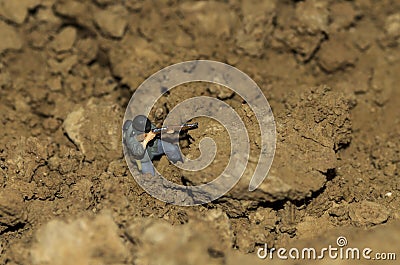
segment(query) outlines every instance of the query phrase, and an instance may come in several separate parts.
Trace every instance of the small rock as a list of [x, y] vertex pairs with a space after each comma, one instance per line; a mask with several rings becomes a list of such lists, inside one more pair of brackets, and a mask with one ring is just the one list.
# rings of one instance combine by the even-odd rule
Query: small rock
[[268, 39], [272, 34], [274, 27], [273, 22], [275, 17], [276, 1], [242, 1], [243, 22], [243, 26], [237, 31], [236, 38], [236, 45], [240, 48], [244, 50], [248, 54], [254, 56], [258, 56], [262, 55], [266, 45], [270, 39]]
[[339, 205], [341, 206], [332, 207], [334, 208], [329, 209], [329, 215], [336, 217], [340, 217], [345, 216], [348, 212], [348, 208], [349, 207], [345, 206]]
[[61, 17], [71, 19], [74, 21], [74, 25], [78, 25], [82, 28], [84, 28], [91, 33], [95, 33], [96, 29], [93, 23], [93, 14], [95, 14], [97, 7], [89, 1], [67, 0], [59, 0], [52, 4], [51, 8], [57, 17]]
[[122, 157], [121, 134], [121, 130], [122, 112], [120, 108], [115, 105], [111, 105], [106, 103], [98, 104], [93, 101], [95, 100], [90, 100], [87, 104], [78, 108], [74, 111], [68, 114], [63, 124], [63, 129], [71, 140], [75, 143], [85, 156], [86, 160], [91, 161], [96, 157], [97, 159], [103, 158], [110, 161]]
[[361, 201], [363, 202], [351, 204], [349, 211], [349, 216], [355, 225], [360, 226], [370, 226], [379, 224], [383, 223], [387, 221], [390, 213], [388, 209], [382, 205], [378, 204], [378, 203], [366, 201]]
[[24, 205], [23, 198], [22, 194], [16, 190], [8, 188], [0, 190], [0, 235], [3, 228], [12, 227], [18, 224], [25, 223], [27, 219], [27, 214], [26, 209]]
[[324, 215], [318, 218], [311, 216], [304, 216], [303, 221], [296, 225], [296, 235], [300, 238], [311, 238], [321, 234], [333, 228], [333, 226], [329, 221], [329, 217], [328, 215]]
[[14, 27], [11, 26], [0, 20], [0, 34], [1, 38], [0, 45], [0, 54], [8, 50], [20, 50], [22, 47], [22, 40], [20, 36], [17, 32]]
[[285, 16], [292, 19], [286, 20], [279, 17], [278, 22], [282, 27], [277, 27], [274, 31], [274, 39], [271, 40], [271, 45], [277, 47], [281, 46], [277, 43], [282, 43], [295, 53], [296, 59], [303, 62], [310, 60], [314, 55], [324, 38], [324, 33], [327, 29], [329, 14], [326, 4], [326, 2], [322, 1], [309, 0], [307, 1], [301, 1], [297, 2], [294, 14], [290, 13]]
[[236, 243], [241, 252], [245, 253], [249, 253], [253, 252], [255, 247], [255, 243], [251, 235], [252, 235], [252, 231], [249, 231], [249, 229], [240, 229], [237, 234], [236, 237]]
[[86, 64], [90, 63], [91, 62], [96, 59], [98, 52], [98, 46], [97, 41], [91, 38], [84, 38], [86, 39], [81, 39], [77, 41], [76, 47], [79, 60]]
[[93, 94], [95, 95], [93, 96], [100, 96], [111, 93], [113, 91], [117, 84], [111, 77], [107, 77], [103, 79], [96, 79], [95, 81]]
[[13, 0], [2, 0], [0, 3], [0, 16], [1, 16], [13, 22], [18, 24], [22, 24], [25, 20], [27, 16], [29, 7], [30, 8], [32, 8], [40, 4], [41, 0], [21, 0], [17, 1]]
[[68, 75], [64, 78], [63, 83], [63, 87], [67, 90], [71, 91], [73, 93], [78, 93], [83, 90], [83, 86], [84, 86], [82, 78], [79, 77], [74, 75]]
[[51, 69], [52, 73], [59, 74], [57, 73], [66, 74], [78, 63], [78, 59], [77, 55], [71, 55], [73, 56], [69, 56], [62, 61], [60, 62], [52, 58], [47, 62], [50, 69]]
[[54, 118], [48, 118], [44, 120], [43, 124], [43, 128], [47, 131], [51, 132], [55, 132], [57, 130], [61, 123], [60, 121]]
[[59, 76], [54, 76], [47, 80], [46, 84], [47, 88], [51, 90], [52, 91], [60, 91], [62, 88], [61, 77]]
[[319, 48], [320, 44], [324, 37], [323, 33], [311, 34], [304, 32], [300, 32], [295, 30], [291, 28], [280, 30], [279, 29], [275, 30], [274, 36], [276, 40], [283, 43], [287, 46], [292, 50], [296, 51], [296, 58], [301, 61], [306, 61], [311, 59], [317, 49]]
[[44, 6], [44, 4], [43, 2], [41, 8], [38, 9], [36, 14], [35, 15], [35, 19], [38, 21], [42, 22], [46, 22], [55, 26], [58, 25], [60, 25], [61, 26], [63, 21], [62, 18], [54, 14], [52, 7], [52, 5], [48, 6]]
[[390, 197], [394, 194], [391, 192], [387, 192], [386, 194], [385, 192], [385, 197]]
[[229, 37], [233, 28], [237, 21], [237, 17], [235, 13], [230, 9], [227, 3], [212, 1], [197, 1], [195, 2], [185, 2], [179, 5], [179, 9], [185, 16], [184, 26], [190, 28], [188, 29], [193, 30], [193, 25], [197, 25], [196, 29], [205, 34], [213, 35], [219, 37]]
[[347, 28], [351, 26], [354, 22], [358, 14], [354, 8], [353, 7], [352, 3], [347, 1], [345, 2], [334, 2], [330, 7], [331, 14], [330, 14], [333, 20], [331, 27], [336, 30], [343, 28]]
[[57, 35], [50, 45], [56, 52], [63, 52], [68, 51], [72, 48], [74, 44], [76, 39], [77, 33], [76, 29], [73, 27], [67, 27], [57, 34]]
[[326, 31], [327, 26], [329, 19], [329, 14], [326, 1], [309, 0], [300, 2], [296, 5], [296, 17], [306, 29], [312, 33], [315, 33], [319, 31]]
[[206, 213], [205, 220], [210, 223], [206, 225], [213, 229], [215, 226], [215, 230], [218, 231], [218, 237], [220, 240], [221, 244], [222, 244], [227, 247], [231, 247], [234, 243], [234, 237], [233, 232], [231, 228], [231, 224], [230, 220], [227, 215], [223, 210], [219, 209], [211, 209]]
[[127, 10], [123, 6], [119, 5], [114, 5], [116, 6], [111, 6], [104, 10], [100, 9], [94, 13], [93, 18], [95, 23], [100, 29], [100, 30], [104, 35], [115, 38], [122, 38], [125, 32], [128, 22], [126, 17], [127, 15]]
[[109, 51], [109, 61], [111, 65], [111, 70], [113, 75], [121, 78], [121, 83], [127, 85], [132, 88], [138, 87], [143, 80], [143, 77], [155, 72], [154, 69], [149, 70], [150, 66], [155, 64], [153, 62], [161, 61], [164, 55], [157, 52], [151, 44], [146, 40], [140, 37], [134, 37], [129, 34]]
[[112, 264], [123, 263], [129, 254], [118, 234], [118, 228], [112, 218], [109, 214], [102, 214], [93, 219], [83, 218], [68, 223], [58, 220], [51, 221], [42, 227], [36, 234], [36, 242], [31, 250], [33, 264], [53, 264], [57, 265], [82, 264]]
[[126, 233], [130, 239], [135, 242], [135, 257], [134, 264], [142, 265], [147, 264], [168, 264], [172, 265], [185, 264], [189, 265], [202, 264], [226, 264], [225, 259], [226, 254], [224, 253], [228, 248], [220, 248], [221, 240], [214, 232], [216, 231], [210, 229], [201, 222], [194, 222], [189, 225], [173, 226], [162, 220], [146, 218], [141, 219], [137, 219], [127, 228]]
[[21, 137], [17, 140], [7, 142], [6, 149], [13, 150], [7, 158], [6, 163], [7, 168], [10, 175], [12, 171], [14, 181], [15, 180], [21, 180], [25, 182], [31, 182], [32, 177], [37, 169], [45, 164], [49, 157], [48, 150], [49, 144], [48, 140], [44, 141], [39, 139], [35, 137]]
[[372, 74], [372, 78], [370, 82], [370, 86], [375, 94], [373, 100], [378, 106], [384, 106], [392, 98], [392, 94], [396, 85], [396, 81], [391, 78], [394, 73], [387, 63], [383, 61], [379, 61]]
[[397, 169], [397, 167], [395, 163], [388, 163], [384, 169], [384, 173], [386, 176], [393, 177], [395, 176]]
[[7, 69], [2, 69], [2, 66], [0, 62], [0, 89], [6, 88], [12, 84], [12, 79], [10, 75], [9, 71], [5, 70]]
[[354, 49], [350, 45], [346, 43], [346, 39], [343, 36], [339, 35], [337, 36], [333, 36], [329, 41], [322, 43], [321, 47], [318, 53], [318, 63], [323, 70], [330, 73], [344, 68], [348, 66], [354, 65], [357, 60], [356, 53]]
[[224, 100], [230, 98], [235, 94], [234, 91], [224, 86], [220, 85], [216, 85], [212, 84], [208, 89], [209, 91], [212, 95], [216, 95], [219, 99]]
[[259, 224], [269, 230], [273, 230], [275, 227], [279, 219], [277, 215], [277, 212], [272, 210], [273, 209], [265, 208], [258, 208], [255, 212], [251, 212], [249, 216], [249, 219], [252, 224]]
[[385, 31], [388, 36], [393, 38], [397, 38], [400, 37], [400, 13], [398, 13], [388, 16], [385, 22]]
[[[310, 88], [304, 92], [287, 98], [287, 114], [276, 116], [276, 121], [281, 124], [277, 126], [277, 134], [285, 138], [276, 142], [276, 149], [273, 163], [267, 177], [257, 189], [251, 193], [251, 200], [277, 201], [289, 198], [293, 200], [301, 200], [310, 196], [315, 192], [322, 189], [326, 182], [326, 175], [337, 167], [337, 157], [335, 152], [351, 141], [351, 131], [350, 108], [347, 98], [325, 86]], [[248, 196], [247, 188], [253, 173], [245, 173], [236, 186], [228, 194], [237, 199], [242, 199]]]

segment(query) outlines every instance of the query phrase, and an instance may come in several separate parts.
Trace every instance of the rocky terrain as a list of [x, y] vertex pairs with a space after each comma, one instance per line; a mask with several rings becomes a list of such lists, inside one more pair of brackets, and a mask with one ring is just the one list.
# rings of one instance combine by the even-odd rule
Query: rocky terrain
[[[285, 1], [190, 1], [168, 0], [159, 1], [93, 0], [0, 0], [0, 260], [0, 264], [263, 264], [311, 264], [306, 260], [262, 260], [257, 257], [259, 247], [324, 247], [335, 244], [338, 236], [345, 236], [350, 247], [368, 247], [377, 252], [395, 252], [399, 257], [400, 207], [400, 88], [400, 2], [395, 0], [371, 1], [321, 1], [317, 0]], [[150, 75], [171, 64], [194, 59], [216, 60], [233, 65], [254, 79], [271, 105], [276, 122], [277, 144], [274, 161], [268, 176], [256, 192], [248, 192], [248, 181], [255, 168], [260, 147], [260, 138], [254, 114], [237, 94], [219, 86], [197, 83], [179, 86], [158, 101], [150, 117], [159, 125], [174, 106], [185, 99], [201, 95], [218, 98], [233, 107], [246, 125], [250, 139], [251, 156], [242, 180], [225, 196], [209, 204], [191, 207], [180, 207], [158, 201], [146, 193], [132, 178], [138, 171], [130, 172], [123, 156], [121, 134], [124, 111], [133, 92]], [[219, 123], [198, 117], [201, 128], [189, 132], [190, 137], [181, 141], [182, 152], [193, 159], [199, 155], [198, 144], [203, 137], [212, 137], [218, 145], [217, 160], [201, 172], [189, 173], [179, 170], [164, 157], [156, 162], [157, 169], [170, 179], [180, 184], [199, 184], [214, 178], [226, 165], [230, 150], [227, 134]], [[323, 259], [312, 264], [352, 264], [347, 260]], [[369, 264], [369, 260], [358, 260], [354, 264]]]

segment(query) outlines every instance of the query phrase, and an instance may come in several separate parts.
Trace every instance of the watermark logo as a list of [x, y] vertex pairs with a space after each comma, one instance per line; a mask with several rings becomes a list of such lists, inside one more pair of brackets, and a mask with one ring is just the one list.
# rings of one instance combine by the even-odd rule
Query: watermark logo
[[336, 242], [339, 247], [343, 247], [347, 245], [348, 244], [347, 240], [344, 236], [340, 236], [338, 237]]
[[[220, 62], [205, 60], [198, 60], [179, 63], [167, 67], [157, 72], [144, 81], [136, 90], [129, 102], [124, 117], [124, 121], [131, 120], [138, 115], [148, 116], [152, 108], [162, 96], [176, 86], [191, 82], [209, 82], [227, 87], [244, 99], [255, 115], [260, 129], [261, 139], [261, 149], [255, 171], [249, 183], [249, 191], [254, 191], [265, 179], [271, 166], [275, 150], [276, 140], [275, 122], [271, 108], [265, 96], [255, 82], [246, 74], [234, 67]], [[148, 193], [158, 199], [170, 203], [183, 206], [189, 206], [207, 203], [219, 198], [232, 189], [242, 176], [247, 166], [250, 150], [249, 137], [244, 123], [234, 109], [223, 101], [212, 97], [200, 96], [185, 100], [172, 109], [165, 120], [163, 125], [181, 124], [194, 118], [203, 116], [216, 120], [225, 127], [230, 137], [231, 149], [229, 161], [226, 167], [218, 177], [207, 183], [195, 186], [186, 186], [171, 182], [162, 176], [159, 172], [154, 176], [132, 174], [141, 187]], [[193, 160], [185, 159], [185, 163], [176, 165], [185, 170], [198, 171], [206, 167], [212, 162], [216, 152], [216, 145], [212, 138], [206, 138], [200, 140], [199, 146], [201, 154], [199, 158]], [[135, 170], [134, 162], [130, 156], [124, 155], [131, 171]], [[124, 154], [127, 154], [125, 144], [124, 146]]]
[[328, 258], [334, 260], [338, 259], [343, 260], [359, 260], [363, 259], [368, 260], [396, 260], [396, 253], [392, 252], [375, 252], [370, 248], [345, 247], [349, 244], [348, 243], [347, 238], [343, 236], [339, 236], [336, 241], [337, 247], [332, 245], [318, 249], [311, 247], [301, 248], [289, 248], [291, 249], [283, 248], [270, 248], [269, 250], [267, 244], [257, 250], [257, 254], [258, 258], [263, 259], [278, 259], [285, 260], [289, 259], [298, 260], [316, 260]]

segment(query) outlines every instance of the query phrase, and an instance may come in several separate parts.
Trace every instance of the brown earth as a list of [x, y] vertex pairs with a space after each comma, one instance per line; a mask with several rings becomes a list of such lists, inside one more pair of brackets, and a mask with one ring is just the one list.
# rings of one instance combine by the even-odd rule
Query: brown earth
[[[336, 237], [346, 236], [350, 247], [370, 247], [376, 252], [395, 252], [400, 259], [400, 181], [400, 88], [400, 2], [395, 0], [373, 1], [271, 1], [154, 1], [0, 0], [0, 111], [1, 115], [0, 150], [0, 264], [246, 264], [281, 263], [277, 260], [259, 260], [256, 254], [259, 247], [324, 247], [336, 244]], [[156, 104], [151, 118], [159, 124], [177, 103], [194, 96], [207, 95], [223, 100], [235, 109], [248, 129], [252, 154], [244, 177], [234, 189], [217, 201], [197, 207], [178, 207], [158, 201], [142, 190], [134, 180], [124, 160], [121, 143], [121, 128], [124, 110], [133, 92], [148, 76], [168, 65], [193, 59], [208, 59], [229, 63], [246, 73], [258, 83], [272, 107], [277, 126], [277, 150], [270, 173], [258, 190], [247, 192], [248, 181], [256, 165], [260, 139], [254, 115], [242, 99], [228, 90], [214, 85], [198, 83], [177, 87]], [[230, 147], [226, 132], [221, 125], [199, 117], [200, 128], [189, 133], [191, 137], [180, 141], [184, 154], [191, 158], [199, 156], [198, 144], [204, 136], [212, 137], [219, 146], [215, 162], [201, 172], [189, 173], [176, 169], [164, 156], [155, 164], [165, 176], [181, 184], [196, 184], [208, 181], [222, 171], [229, 157]], [[303, 264], [303, 261], [288, 260], [285, 264]], [[333, 260], [325, 259], [315, 263], [331, 264]], [[335, 260], [336, 264], [348, 264], [347, 260]], [[370, 264], [365, 259], [356, 264]]]

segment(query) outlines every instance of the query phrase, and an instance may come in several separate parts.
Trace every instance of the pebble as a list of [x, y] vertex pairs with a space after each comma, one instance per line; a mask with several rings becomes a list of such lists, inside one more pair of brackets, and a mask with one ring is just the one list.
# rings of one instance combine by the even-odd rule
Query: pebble
[[65, 74], [69, 72], [77, 63], [78, 61], [78, 57], [75, 55], [73, 55], [66, 58], [62, 61], [60, 62], [52, 58], [48, 60], [48, 65], [53, 73], [60, 73]]
[[98, 53], [98, 46], [97, 41], [91, 38], [87, 38], [85, 39], [80, 39], [78, 40], [76, 45], [77, 53], [81, 62], [87, 64], [94, 60], [97, 57]]
[[124, 36], [125, 32], [128, 22], [126, 18], [127, 12], [124, 7], [119, 5], [114, 5], [116, 6], [111, 6], [104, 10], [100, 9], [94, 13], [93, 19], [95, 23], [99, 28], [102, 33], [107, 36], [115, 38], [121, 38]]
[[60, 76], [56, 76], [49, 78], [46, 83], [47, 88], [48, 88], [52, 91], [60, 91], [62, 88], [62, 81]]
[[53, 49], [57, 52], [63, 52], [71, 50], [74, 44], [76, 39], [77, 33], [76, 29], [73, 27], [67, 27], [57, 34], [55, 38], [51, 43], [50, 45], [52, 49]]
[[354, 65], [357, 60], [357, 58], [351, 46], [346, 42], [347, 40], [342, 36], [338, 34], [337, 36], [332, 36], [332, 39], [322, 44], [319, 52], [318, 53], [318, 62], [321, 68], [327, 72], [333, 72], [337, 70], [342, 69], [350, 65]]
[[235, 93], [230, 89], [221, 85], [211, 85], [208, 89], [211, 94], [216, 95], [217, 95], [218, 98], [224, 100], [232, 97]]
[[24, 223], [26, 221], [27, 215], [22, 196], [23, 195], [16, 190], [12, 189], [7, 189], [3, 188], [0, 192], [0, 233], [7, 227], [12, 227], [20, 223]]
[[385, 31], [389, 37], [397, 38], [400, 37], [400, 13], [398, 13], [388, 16], [385, 22]]
[[378, 225], [387, 221], [389, 217], [389, 210], [384, 206], [374, 202], [366, 201], [361, 201], [363, 202], [351, 204], [349, 211], [349, 216], [355, 225], [362, 226]]
[[330, 26], [331, 27], [336, 30], [343, 28], [347, 28], [351, 26], [354, 22], [357, 16], [358, 16], [358, 12], [354, 9], [353, 4], [350, 2], [334, 2], [330, 8], [331, 16], [333, 21]]
[[200, 31], [204, 34], [211, 34], [216, 36], [219, 38], [230, 37], [235, 24], [236, 24], [238, 19], [234, 12], [230, 9], [228, 4], [226, 3], [214, 1], [196, 1], [192, 3], [190, 2], [184, 2], [179, 5], [179, 10], [187, 18], [185, 23], [196, 25], [199, 31]]
[[[68, 223], [60, 220], [53, 220], [42, 226], [35, 234], [35, 242], [30, 249], [32, 264], [53, 264], [57, 265], [80, 264], [97, 264], [101, 263], [108, 264], [120, 264], [127, 259], [128, 251], [118, 234], [118, 226], [113, 220], [110, 213], [106, 212], [91, 218], [80, 218]], [[101, 262], [98, 260], [101, 256]]]
[[21, 0], [17, 1], [13, 0], [2, 0], [0, 3], [0, 16], [5, 18], [17, 24], [22, 24], [25, 20], [27, 16], [29, 7], [30, 8], [32, 8], [40, 4], [41, 0]]
[[112, 161], [119, 158], [122, 152], [120, 140], [121, 134], [119, 126], [117, 126], [122, 118], [122, 112], [117, 105], [111, 105], [108, 103], [99, 103], [98, 101], [90, 100], [87, 103], [75, 108], [76, 109], [68, 114], [63, 123], [63, 130], [85, 156], [86, 161], [92, 161], [95, 159], [105, 159]]
[[17, 32], [14, 27], [11, 26], [0, 20], [0, 34], [1, 38], [0, 45], [0, 54], [8, 50], [20, 50], [22, 47], [22, 40], [20, 36]]
[[306, 0], [308, 1], [300, 2], [296, 5], [296, 16], [300, 22], [310, 30], [311, 32], [326, 31], [329, 20], [329, 12], [327, 7], [327, 3], [324, 1]]

